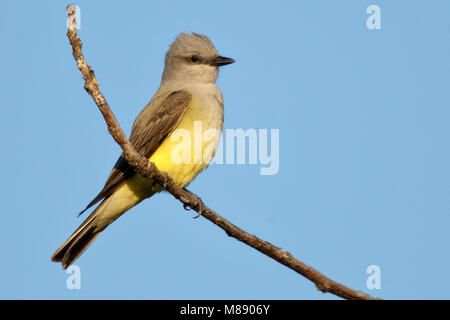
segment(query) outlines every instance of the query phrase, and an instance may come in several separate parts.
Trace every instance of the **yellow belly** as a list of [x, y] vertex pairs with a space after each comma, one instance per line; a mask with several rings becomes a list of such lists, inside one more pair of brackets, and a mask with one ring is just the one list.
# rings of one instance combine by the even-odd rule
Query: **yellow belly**
[[178, 185], [183, 187], [189, 184], [209, 163], [214, 156], [217, 145], [219, 141], [222, 128], [222, 114], [215, 115], [210, 113], [195, 112], [195, 108], [187, 110], [184, 116], [175, 130], [164, 141], [149, 160], [155, 164], [159, 170], [166, 172], [174, 181]]

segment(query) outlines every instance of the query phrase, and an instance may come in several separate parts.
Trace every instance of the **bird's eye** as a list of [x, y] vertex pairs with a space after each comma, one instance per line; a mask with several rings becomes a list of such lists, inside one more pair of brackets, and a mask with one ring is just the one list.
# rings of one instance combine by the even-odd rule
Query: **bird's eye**
[[198, 62], [198, 57], [196, 55], [192, 55], [190, 59], [192, 63], [194, 63]]

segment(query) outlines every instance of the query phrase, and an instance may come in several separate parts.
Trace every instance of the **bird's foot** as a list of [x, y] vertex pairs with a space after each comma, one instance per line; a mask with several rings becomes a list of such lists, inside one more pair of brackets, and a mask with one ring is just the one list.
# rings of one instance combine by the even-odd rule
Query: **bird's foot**
[[197, 218], [202, 215], [206, 208], [203, 202], [198, 196], [192, 194], [191, 193], [189, 201], [191, 203], [189, 204], [184, 203], [183, 205], [184, 209], [188, 211], [192, 209], [193, 209], [199, 213], [193, 218]]

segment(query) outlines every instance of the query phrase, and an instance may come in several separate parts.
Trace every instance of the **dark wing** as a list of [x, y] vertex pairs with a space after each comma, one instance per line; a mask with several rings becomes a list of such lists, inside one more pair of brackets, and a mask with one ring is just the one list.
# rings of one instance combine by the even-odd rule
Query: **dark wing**
[[[172, 132], [179, 122], [191, 100], [191, 94], [186, 91], [176, 91], [167, 96], [147, 120], [144, 116], [139, 120], [139, 124], [134, 126], [129, 140], [139, 154], [147, 158], [153, 154], [167, 136]], [[111, 195], [117, 188], [134, 174], [134, 170], [128, 163], [122, 154], [117, 161], [101, 192], [94, 198], [80, 214], [81, 214], [101, 200]]]

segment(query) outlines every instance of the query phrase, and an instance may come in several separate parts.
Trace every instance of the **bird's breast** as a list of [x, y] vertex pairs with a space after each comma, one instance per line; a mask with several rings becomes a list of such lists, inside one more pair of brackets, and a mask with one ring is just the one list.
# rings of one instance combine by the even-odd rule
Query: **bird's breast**
[[223, 126], [223, 98], [221, 93], [217, 86], [210, 84], [206, 84], [186, 88], [192, 95], [192, 99], [183, 116], [176, 127], [149, 159], [161, 170], [169, 174], [176, 184], [184, 187], [192, 181], [211, 161], [214, 156], [216, 149], [220, 139]]

